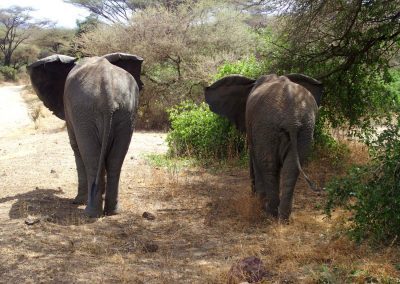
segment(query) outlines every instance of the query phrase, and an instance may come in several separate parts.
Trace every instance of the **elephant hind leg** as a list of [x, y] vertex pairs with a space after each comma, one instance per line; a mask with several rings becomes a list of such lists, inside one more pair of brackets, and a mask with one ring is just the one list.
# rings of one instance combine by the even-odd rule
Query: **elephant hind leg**
[[[296, 183], [300, 173], [300, 171], [297, 165], [297, 157], [295, 157], [291, 146], [283, 159], [282, 176], [281, 202], [279, 208], [279, 219], [284, 222], [288, 222], [292, 210], [293, 196]], [[309, 151], [312, 141], [313, 131], [309, 129], [303, 130], [299, 132], [297, 139], [297, 146], [300, 163], [303, 163]]]
[[[251, 136], [251, 155], [255, 184], [255, 193], [265, 200], [265, 209], [268, 214], [278, 218], [278, 208], [280, 203], [279, 190], [280, 162], [278, 153], [279, 151], [278, 145], [279, 137], [273, 129], [266, 128], [270, 131], [253, 131], [256, 135]], [[268, 132], [268, 136], [264, 134]]]
[[254, 167], [253, 167], [255, 179], [255, 192], [262, 200], [265, 204], [265, 209], [268, 214], [274, 217], [278, 217], [278, 208], [280, 203], [279, 192], [279, 169], [274, 158], [271, 160], [264, 160], [254, 159]]
[[254, 194], [256, 193], [255, 182], [255, 176], [254, 169], [253, 158], [252, 156], [254, 155], [252, 151], [250, 149], [249, 158], [249, 169], [251, 184], [251, 189]]
[[78, 177], [78, 191], [76, 196], [72, 202], [73, 204], [77, 204], [81, 205], [87, 203], [88, 194], [87, 179], [86, 170], [81, 156], [75, 136], [71, 128], [67, 126], [68, 134], [69, 138], [71, 147], [74, 153], [75, 160]]
[[82, 205], [87, 203], [88, 196], [87, 177], [86, 172], [83, 161], [80, 155], [79, 151], [74, 151], [75, 159], [78, 175], [78, 192], [76, 196], [73, 201], [73, 204], [77, 204]]
[[[85, 211], [90, 217], [100, 217], [103, 213], [103, 202], [102, 193], [104, 190], [105, 183], [104, 182], [104, 173], [100, 177], [99, 183], [96, 187], [95, 182], [97, 173], [97, 169], [100, 155], [101, 148], [101, 144], [98, 138], [95, 134], [97, 132], [93, 126], [89, 127], [77, 127], [78, 131], [79, 132], [75, 131], [76, 139], [78, 141], [79, 151], [81, 158], [83, 162], [86, 175], [86, 183], [87, 205]], [[83, 176], [82, 178], [82, 184], [83, 182]], [[79, 169], [78, 174], [79, 176]]]
[[109, 150], [106, 159], [107, 182], [105, 198], [105, 204], [104, 211], [105, 215], [111, 215], [118, 214], [121, 210], [118, 197], [119, 193], [119, 188], [120, 174], [123, 162], [129, 147], [132, 136], [132, 120], [125, 117], [131, 114], [117, 111], [114, 115], [112, 130], [114, 134], [110, 142]]

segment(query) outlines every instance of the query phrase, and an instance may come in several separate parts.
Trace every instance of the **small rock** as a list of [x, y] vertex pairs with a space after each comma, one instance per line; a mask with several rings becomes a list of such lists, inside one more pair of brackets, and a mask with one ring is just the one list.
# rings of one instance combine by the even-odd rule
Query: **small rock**
[[31, 226], [29, 225], [33, 225], [40, 222], [40, 218], [31, 216], [28, 216], [25, 220], [25, 224]]
[[228, 273], [228, 283], [230, 284], [247, 282], [252, 283], [258, 282], [272, 275], [266, 270], [264, 265], [262, 261], [257, 257], [251, 256], [252, 257], [247, 257], [238, 261], [234, 264], [232, 266]]
[[135, 158], [132, 156], [129, 158], [132, 160]]
[[142, 215], [142, 217], [148, 220], [154, 220], [156, 219], [155, 215], [149, 212], [144, 212]]
[[57, 172], [56, 171], [52, 169], [52, 170], [49, 172], [53, 174]]
[[150, 253], [157, 252], [159, 247], [158, 246], [157, 244], [153, 243], [146, 243], [143, 247], [143, 252], [148, 253]]

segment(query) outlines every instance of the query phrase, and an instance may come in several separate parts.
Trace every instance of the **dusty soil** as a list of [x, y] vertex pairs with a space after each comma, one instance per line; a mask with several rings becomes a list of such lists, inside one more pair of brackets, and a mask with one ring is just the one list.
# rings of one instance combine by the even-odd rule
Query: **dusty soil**
[[19, 94], [21, 93], [25, 86], [17, 86], [8, 84], [1, 87], [0, 92], [0, 137], [12, 131], [16, 128], [18, 128], [29, 125], [32, 122], [29, 116], [24, 102], [22, 98]]
[[[347, 282], [364, 283], [369, 279], [380, 281], [384, 279], [400, 280], [399, 272], [396, 268], [400, 258], [399, 250], [393, 246], [382, 250], [374, 250], [366, 246], [357, 246], [338, 232], [340, 215], [328, 221], [320, 210], [325, 197], [310, 191], [301, 179], [297, 184], [293, 218], [290, 225], [281, 225], [266, 218], [257, 208], [257, 202], [251, 197], [247, 170], [235, 167], [189, 168], [170, 167], [162, 168], [153, 166], [145, 159], [146, 153], [163, 153], [167, 150], [164, 133], [135, 133], [121, 175], [121, 200], [124, 211], [120, 215], [90, 220], [83, 215], [83, 207], [70, 204], [77, 190], [77, 180], [73, 156], [63, 122], [52, 116], [37, 103], [34, 97], [28, 95], [24, 97], [30, 106], [28, 112], [35, 120], [28, 125], [11, 124], [9, 120], [0, 120], [0, 130], [6, 125], [9, 130], [3, 132], [0, 138], [0, 283], [226, 283], [228, 270], [232, 264], [240, 258], [253, 255], [261, 258], [270, 274], [264, 283], [340, 283]], [[330, 162], [323, 159], [310, 164], [306, 169], [310, 176], [321, 185], [333, 175]], [[154, 221], [142, 217], [144, 211], [154, 214]], [[25, 221], [32, 221], [36, 224], [27, 225]]]

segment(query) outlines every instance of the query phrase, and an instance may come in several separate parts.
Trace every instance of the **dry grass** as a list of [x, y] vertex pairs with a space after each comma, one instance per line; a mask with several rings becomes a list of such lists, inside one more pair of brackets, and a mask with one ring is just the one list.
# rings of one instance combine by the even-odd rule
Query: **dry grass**
[[[124, 214], [94, 220], [86, 218], [83, 213], [83, 206], [75, 206], [70, 203], [76, 192], [77, 182], [73, 155], [65, 131], [60, 131], [60, 120], [45, 115], [39, 129], [0, 139], [0, 282], [9, 283], [23, 282], [66, 283], [226, 283], [231, 265], [241, 258], [248, 256], [259, 256], [272, 276], [264, 283], [399, 283], [400, 251], [398, 247], [374, 249], [365, 245], [357, 246], [342, 234], [340, 225], [345, 215], [339, 209], [331, 219], [326, 219], [322, 211], [325, 197], [310, 190], [302, 179], [297, 183], [293, 215], [289, 225], [282, 225], [268, 218], [261, 212], [258, 200], [251, 196], [247, 169], [222, 167], [216, 171], [202, 168], [154, 167], [142, 158], [142, 152], [160, 151], [160, 134], [134, 134], [132, 145], [125, 160], [121, 181], [121, 202]], [[345, 167], [351, 163], [365, 163], [368, 159], [365, 147], [355, 142], [349, 142], [350, 158], [334, 163], [322, 154], [304, 169], [321, 187], [334, 176], [342, 174]], [[29, 226], [23, 223], [28, 216], [40, 219], [39, 223]], [[156, 217], [152, 222], [141, 217], [144, 211], [152, 212]], [[157, 245], [159, 249], [154, 252], [148, 250], [149, 244]]]
[[[342, 215], [338, 214], [331, 220], [326, 220], [317, 205], [323, 203], [323, 197], [311, 192], [303, 181], [298, 183], [294, 214], [290, 225], [281, 225], [263, 215], [257, 200], [250, 195], [246, 170], [228, 169], [218, 175], [199, 169], [177, 172], [173, 170], [150, 167], [140, 160], [134, 174], [128, 173], [123, 179], [122, 205], [125, 209], [124, 214], [100, 219], [96, 221], [84, 218], [81, 207], [73, 207], [63, 195], [72, 196], [75, 188], [56, 190], [38, 189], [18, 196], [9, 211], [10, 223], [7, 232], [2, 234], [2, 239], [7, 240], [0, 250], [5, 260], [0, 266], [4, 279], [11, 281], [27, 280], [26, 275], [34, 273], [33, 281], [55, 282], [67, 279], [71, 281], [96, 281], [102, 283], [226, 283], [229, 266], [242, 257], [255, 255], [263, 260], [272, 276], [266, 283], [364, 283], [373, 279], [379, 280], [399, 277], [399, 271], [395, 269], [399, 256], [398, 248], [388, 248], [383, 251], [376, 251], [366, 246], [357, 246], [337, 232], [337, 223]], [[38, 224], [28, 228], [22, 221], [29, 215], [46, 217]], [[327, 166], [318, 161], [310, 164], [306, 170], [316, 178], [320, 177], [311, 169]], [[153, 212], [156, 216], [155, 222], [140, 218], [143, 211]], [[147, 252], [144, 248], [149, 242], [157, 244], [160, 249], [156, 252]]]
[[50, 131], [49, 130], [53, 131], [57, 131], [64, 130], [66, 126], [64, 122], [54, 117], [51, 111], [48, 110], [40, 100], [34, 92], [31, 85], [27, 85], [21, 95], [28, 107], [29, 116], [30, 116], [34, 124], [34, 130]]

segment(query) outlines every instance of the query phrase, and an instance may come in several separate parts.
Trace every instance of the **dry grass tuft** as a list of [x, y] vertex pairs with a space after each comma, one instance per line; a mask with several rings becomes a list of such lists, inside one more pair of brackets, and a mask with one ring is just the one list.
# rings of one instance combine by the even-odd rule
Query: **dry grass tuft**
[[263, 218], [264, 214], [263, 208], [264, 204], [259, 198], [252, 193], [250, 187], [244, 190], [246, 191], [237, 192], [232, 198], [227, 205], [228, 209], [233, 214], [237, 216], [237, 218], [243, 222], [251, 224], [259, 224]]

